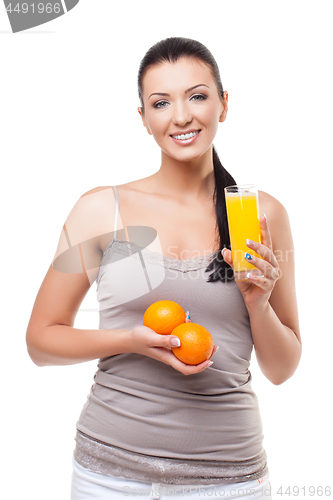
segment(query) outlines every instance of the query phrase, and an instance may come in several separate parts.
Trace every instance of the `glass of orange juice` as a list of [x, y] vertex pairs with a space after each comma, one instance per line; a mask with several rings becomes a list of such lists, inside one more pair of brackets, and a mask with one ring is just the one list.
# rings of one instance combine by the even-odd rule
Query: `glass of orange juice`
[[248, 239], [261, 243], [261, 232], [259, 219], [260, 215], [259, 213], [258, 192], [256, 185], [246, 184], [230, 186], [225, 188], [225, 196], [227, 212], [229, 231], [235, 280], [248, 280], [248, 272], [259, 276], [263, 276], [262, 272], [245, 259], [246, 253], [256, 257], [261, 258], [256, 252], [247, 246], [246, 241]]

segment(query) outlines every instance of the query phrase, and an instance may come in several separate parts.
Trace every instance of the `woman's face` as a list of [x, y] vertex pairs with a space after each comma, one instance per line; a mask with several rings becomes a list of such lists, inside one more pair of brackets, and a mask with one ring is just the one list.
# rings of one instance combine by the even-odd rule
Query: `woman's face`
[[163, 62], [148, 69], [143, 79], [142, 95], [144, 108], [144, 113], [139, 107], [138, 109], [148, 133], [153, 136], [157, 143], [165, 154], [179, 161], [191, 161], [203, 155], [211, 146], [217, 131], [218, 123], [224, 121], [226, 117], [228, 96], [226, 92], [224, 102], [220, 96], [209, 66], [193, 58], [182, 58], [175, 63]]

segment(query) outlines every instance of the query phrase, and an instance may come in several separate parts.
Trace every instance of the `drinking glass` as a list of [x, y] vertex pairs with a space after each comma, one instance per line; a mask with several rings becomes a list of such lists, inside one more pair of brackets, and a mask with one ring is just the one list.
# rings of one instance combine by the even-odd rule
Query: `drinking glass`
[[245, 253], [261, 258], [255, 251], [247, 246], [246, 241], [248, 239], [261, 243], [261, 236], [259, 207], [257, 186], [249, 184], [229, 186], [225, 188], [225, 196], [231, 248], [235, 280], [248, 280], [248, 272], [259, 276], [263, 276], [262, 272], [245, 259]]

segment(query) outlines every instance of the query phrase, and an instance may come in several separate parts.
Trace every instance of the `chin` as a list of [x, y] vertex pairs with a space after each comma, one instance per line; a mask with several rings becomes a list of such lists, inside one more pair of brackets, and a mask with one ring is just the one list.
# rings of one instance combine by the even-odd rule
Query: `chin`
[[176, 154], [173, 152], [163, 150], [165, 155], [177, 161], [182, 162], [189, 162], [194, 161], [198, 159], [204, 155], [205, 151], [201, 151], [196, 153], [188, 151], [183, 151]]

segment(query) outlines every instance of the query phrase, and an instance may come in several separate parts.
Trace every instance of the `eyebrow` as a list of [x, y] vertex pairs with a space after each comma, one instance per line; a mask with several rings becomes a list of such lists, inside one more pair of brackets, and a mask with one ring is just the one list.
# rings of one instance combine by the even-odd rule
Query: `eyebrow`
[[[207, 85], [203, 84], [198, 84], [184, 91], [185, 94], [193, 90], [198, 87], [203, 86], [210, 88]], [[170, 94], [166, 93], [152, 93], [148, 98], [148, 100], [151, 96], [155, 95], [164, 96], [170, 96]]]

